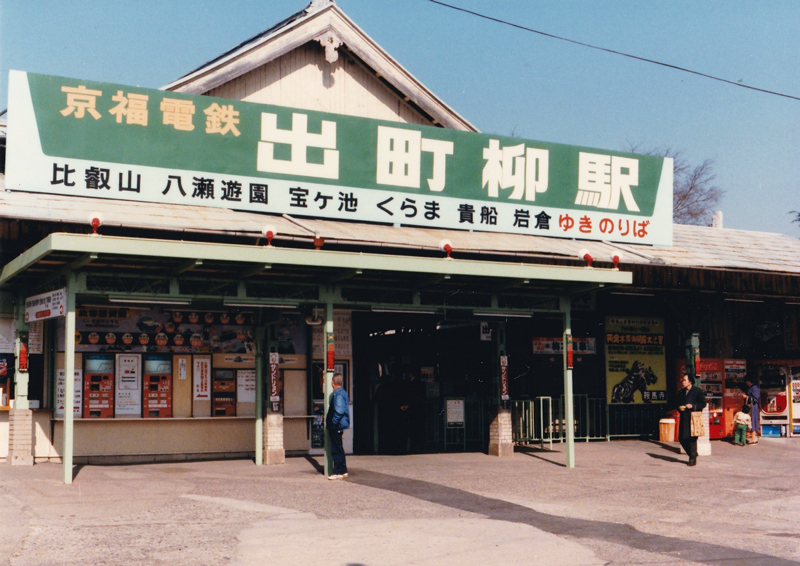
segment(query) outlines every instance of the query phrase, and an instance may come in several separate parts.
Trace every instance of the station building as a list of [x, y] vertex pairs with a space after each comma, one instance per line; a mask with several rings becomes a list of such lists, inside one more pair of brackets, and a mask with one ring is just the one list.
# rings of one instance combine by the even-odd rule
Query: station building
[[574, 441], [654, 434], [676, 394], [676, 376], [689, 359], [709, 396], [711, 437], [726, 437], [746, 373], [761, 378], [765, 434], [800, 435], [800, 241], [784, 235], [671, 224], [672, 168], [671, 160], [481, 134], [385, 52], [332, 2], [317, 2], [158, 91], [13, 72], [0, 206], [0, 456], [17, 465], [50, 460], [64, 462], [67, 483], [73, 462], [156, 461], [196, 458], [254, 458], [257, 464], [281, 463], [286, 455], [325, 452], [324, 417], [332, 372], [342, 372], [352, 405], [345, 449], [361, 454], [478, 450], [509, 457], [517, 443], [567, 441], [567, 465], [574, 466]]

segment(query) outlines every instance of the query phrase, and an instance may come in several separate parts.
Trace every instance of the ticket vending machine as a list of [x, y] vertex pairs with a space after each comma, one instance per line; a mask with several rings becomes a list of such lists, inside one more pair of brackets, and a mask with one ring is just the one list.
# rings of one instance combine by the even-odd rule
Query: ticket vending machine
[[87, 354], [83, 357], [85, 361], [84, 374], [84, 393], [83, 418], [112, 418], [114, 414], [114, 377], [115, 359], [113, 354]]
[[790, 431], [792, 436], [800, 436], [800, 366], [796, 365], [791, 367], [791, 410], [792, 426]]
[[211, 397], [212, 405], [212, 416], [236, 416], [236, 370], [232, 369], [217, 369], [213, 372]]
[[724, 365], [722, 359], [717, 359], [699, 358], [697, 370], [700, 377], [700, 385], [705, 393], [709, 417], [709, 437], [712, 439], [720, 439], [726, 437], [726, 430], [723, 400], [723, 375]]
[[143, 418], [159, 418], [172, 417], [172, 357], [168, 355], [151, 355], [144, 358], [143, 380], [144, 384], [143, 395]]
[[724, 359], [724, 396], [723, 401], [726, 431], [726, 436], [730, 437], [734, 435], [733, 419], [736, 413], [739, 412], [744, 404], [744, 393], [747, 388], [745, 383], [745, 379], [747, 372], [747, 367], [746, 360], [740, 359]]
[[771, 361], [757, 362], [756, 367], [760, 385], [761, 397], [761, 436], [788, 436], [790, 425], [789, 388], [791, 382], [789, 372], [795, 362], [781, 361]]

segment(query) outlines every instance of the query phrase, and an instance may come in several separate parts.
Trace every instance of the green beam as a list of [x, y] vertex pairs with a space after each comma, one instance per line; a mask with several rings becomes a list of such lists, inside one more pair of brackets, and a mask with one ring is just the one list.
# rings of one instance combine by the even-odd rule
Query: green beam
[[0, 286], [15, 276], [23, 272], [43, 259], [48, 255], [54, 251], [52, 239], [53, 233], [33, 246], [5, 265], [0, 273]]
[[20, 273], [53, 251], [110, 254], [119, 256], [172, 258], [177, 259], [197, 259], [213, 261], [320, 267], [339, 270], [344, 269], [436, 274], [446, 276], [471, 276], [504, 279], [510, 278], [593, 283], [630, 284], [633, 276], [630, 272], [596, 268], [540, 265], [517, 263], [422, 257], [411, 257], [380, 254], [288, 248], [269, 246], [236, 245], [106, 236], [52, 233], [3, 268], [0, 285]]

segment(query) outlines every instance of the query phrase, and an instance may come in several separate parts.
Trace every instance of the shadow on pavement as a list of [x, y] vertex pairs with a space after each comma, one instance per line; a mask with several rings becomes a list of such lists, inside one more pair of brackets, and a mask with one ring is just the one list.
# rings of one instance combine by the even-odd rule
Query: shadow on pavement
[[557, 453], [549, 450], [533, 448], [525, 446], [517, 446], [515, 449], [515, 453], [520, 453], [540, 460], [547, 463], [560, 467], [566, 467], [565, 463], [556, 462], [543, 456], [543, 454], [547, 454], [552, 455]]
[[316, 458], [310, 455], [305, 455], [304, 457], [315, 469], [318, 473], [323, 474], [324, 474], [324, 466], [318, 462]]
[[651, 443], [656, 445], [666, 450], [678, 454], [682, 453], [680, 447], [675, 446], [668, 443], [655, 440], [650, 440]]
[[560, 536], [600, 540], [684, 560], [720, 566], [729, 566], [733, 564], [757, 564], [761, 566], [781, 566], [796, 565], [800, 563], [777, 557], [713, 544], [670, 537], [642, 532], [627, 524], [564, 517], [543, 513], [524, 506], [425, 481], [364, 470], [359, 470], [357, 475], [351, 475], [349, 482], [368, 487], [390, 491], [451, 508], [476, 514], [494, 520], [521, 523]]
[[651, 453], [645, 453], [652, 458], [675, 463], [680, 463], [685, 465], [688, 462], [684, 459], [680, 459], [678, 458]]
[[77, 478], [82, 469], [87, 465], [85, 464], [78, 464], [73, 466], [72, 473], [72, 479], [74, 482]]

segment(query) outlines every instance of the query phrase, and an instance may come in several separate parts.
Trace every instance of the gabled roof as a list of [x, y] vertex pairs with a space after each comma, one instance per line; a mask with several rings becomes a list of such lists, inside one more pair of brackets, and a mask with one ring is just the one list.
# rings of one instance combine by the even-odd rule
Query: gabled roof
[[315, 0], [308, 7], [284, 20], [275, 26], [248, 40], [181, 78], [163, 87], [166, 90], [196, 94], [203, 94], [312, 41], [318, 41], [326, 50], [326, 58], [333, 63], [338, 56], [338, 50], [345, 48], [360, 60], [375, 73], [377, 77], [410, 103], [429, 116], [433, 123], [446, 128], [469, 131], [478, 131], [475, 127], [436, 96], [396, 61], [350, 19], [344, 13], [332, 0]]

